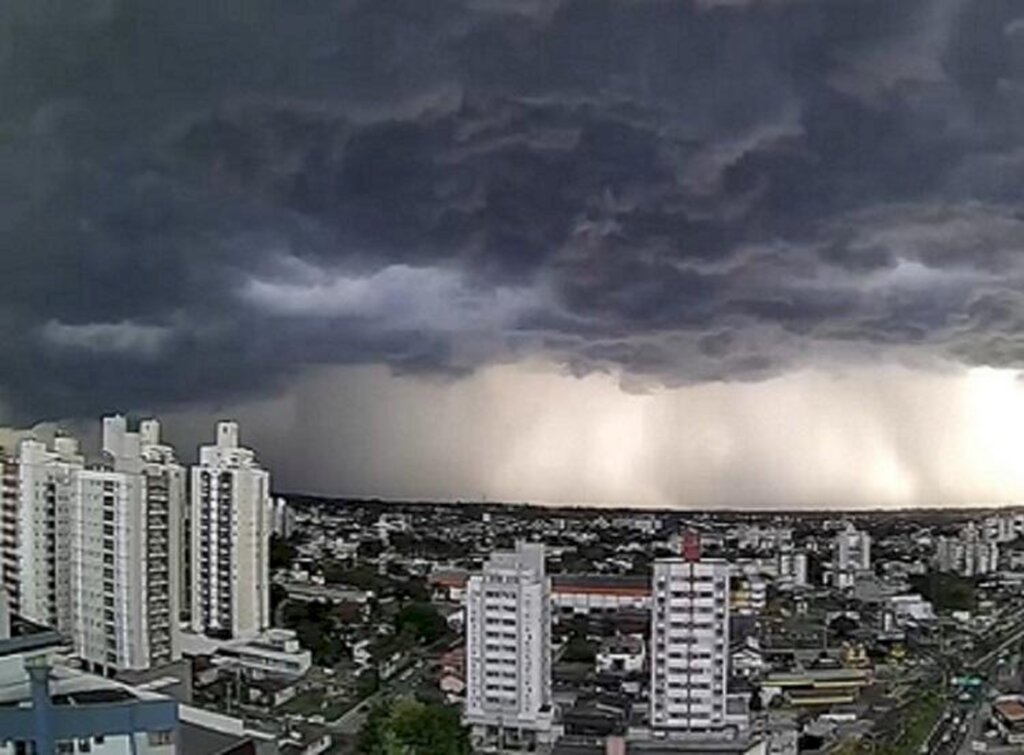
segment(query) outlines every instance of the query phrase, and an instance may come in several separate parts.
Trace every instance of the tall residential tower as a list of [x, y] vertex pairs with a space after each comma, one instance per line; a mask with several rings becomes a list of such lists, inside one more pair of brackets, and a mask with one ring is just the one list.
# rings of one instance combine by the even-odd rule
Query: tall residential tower
[[652, 589], [652, 612], [650, 702], [650, 722], [653, 729], [686, 734], [713, 734], [727, 729], [728, 662], [729, 642], [729, 564], [723, 559], [700, 559], [698, 547], [687, 544], [684, 557], [659, 559], [654, 562]]
[[191, 625], [195, 632], [221, 638], [252, 637], [269, 627], [269, 541], [271, 526], [269, 473], [258, 465], [253, 451], [239, 446], [237, 423], [220, 421], [217, 426], [216, 444], [201, 447], [199, 463], [191, 469], [191, 512], [189, 517]]
[[838, 589], [844, 589], [853, 587], [858, 573], [869, 571], [871, 567], [871, 538], [869, 533], [856, 529], [851, 523], [847, 523], [843, 529], [836, 536], [834, 544], [834, 586]]
[[129, 432], [123, 415], [103, 418], [103, 462], [81, 471], [76, 477], [75, 504], [71, 511], [71, 625], [66, 630], [72, 639], [77, 655], [98, 670], [142, 670], [169, 663], [181, 658], [178, 621], [181, 562], [180, 514], [185, 503], [184, 471], [169, 447], [161, 444], [156, 420], [143, 421], [138, 432]]
[[550, 581], [545, 572], [543, 544], [518, 543], [515, 551], [494, 553], [484, 567], [482, 574], [471, 576], [467, 585], [466, 655], [467, 659], [467, 688], [465, 718], [477, 743], [502, 748], [529, 747], [551, 741], [554, 721], [550, 659], [551, 647]]

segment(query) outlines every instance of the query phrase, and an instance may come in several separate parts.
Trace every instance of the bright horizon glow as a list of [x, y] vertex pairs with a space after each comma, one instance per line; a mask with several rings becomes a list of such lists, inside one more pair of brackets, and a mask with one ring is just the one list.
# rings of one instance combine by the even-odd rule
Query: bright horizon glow
[[530, 362], [489, 367], [454, 383], [392, 374], [380, 367], [326, 368], [308, 372], [280, 399], [164, 414], [166, 432], [187, 459], [195, 444], [210, 435], [214, 416], [234, 416], [242, 423], [243, 442], [253, 446], [274, 474], [276, 489], [326, 495], [418, 500], [487, 500], [559, 505], [764, 508], [881, 507], [1004, 505], [1024, 498], [1024, 476], [1018, 455], [1024, 447], [1024, 387], [1017, 371], [982, 368], [937, 373], [885, 365], [834, 370], [808, 369], [757, 383], [714, 383], [633, 393], [622, 390], [618, 376], [594, 373], [577, 379], [547, 363]]
[[[891, 366], [804, 370], [757, 383], [712, 383], [638, 393], [624, 391], [617, 375], [594, 373], [578, 379], [547, 363], [528, 362], [490, 367], [453, 382], [394, 375], [379, 367], [327, 368], [310, 371], [278, 399], [160, 414], [167, 435], [187, 462], [198, 444], [210, 440], [216, 417], [233, 416], [241, 422], [243, 443], [253, 447], [273, 473], [276, 490], [326, 495], [418, 500], [486, 500], [558, 505], [629, 506], [679, 508], [871, 508], [1003, 505], [1024, 499], [1024, 384], [1018, 371], [981, 368], [941, 373]], [[92, 418], [69, 425], [88, 444], [99, 423]], [[0, 444], [12, 445], [17, 435], [0, 430]]]

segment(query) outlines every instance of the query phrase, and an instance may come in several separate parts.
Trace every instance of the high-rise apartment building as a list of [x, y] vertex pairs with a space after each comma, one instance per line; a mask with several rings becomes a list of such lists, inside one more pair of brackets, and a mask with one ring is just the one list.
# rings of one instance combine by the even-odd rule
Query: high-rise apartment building
[[181, 539], [179, 528], [180, 512], [185, 502], [184, 473], [170, 448], [160, 444], [159, 426], [153, 419], [142, 423], [139, 432], [128, 432], [125, 417], [117, 416], [103, 418], [103, 462], [77, 473], [74, 500], [70, 515], [71, 625], [65, 629], [74, 643], [76, 654], [98, 671], [140, 670], [169, 663], [181, 657], [178, 621]]
[[967, 577], [981, 576], [997, 571], [999, 563], [999, 547], [997, 542], [984, 536], [986, 530], [980, 529], [972, 522], [962, 529], [958, 538], [944, 537], [937, 538], [933, 565], [940, 572], [954, 572]]
[[834, 587], [841, 589], [852, 587], [857, 573], [869, 571], [871, 567], [871, 539], [869, 533], [857, 530], [852, 524], [848, 523], [836, 536], [834, 546]]
[[0, 447], [0, 590], [10, 610], [20, 611], [19, 525], [19, 483], [18, 464], [15, 456], [6, 454]]
[[550, 655], [551, 649], [550, 579], [546, 576], [543, 544], [518, 543], [514, 551], [493, 553], [480, 574], [470, 577], [467, 584], [466, 653], [467, 692], [464, 717], [479, 747], [528, 748], [551, 741], [554, 734]]
[[17, 564], [17, 586], [12, 595], [12, 602], [23, 617], [47, 626], [62, 628], [70, 625], [70, 581], [71, 551], [70, 514], [73, 504], [76, 477], [84, 468], [84, 459], [75, 440], [69, 437], [56, 437], [53, 448], [33, 439], [22, 440], [18, 446], [16, 465], [17, 491], [17, 532], [14, 539]]
[[698, 551], [688, 548], [684, 558], [657, 559], [654, 564], [652, 582], [652, 607], [650, 701], [650, 724], [656, 730], [689, 734], [712, 734], [727, 730], [730, 568], [726, 560], [700, 559]]
[[215, 637], [245, 637], [257, 635], [269, 626], [269, 542], [271, 523], [269, 496], [270, 484], [268, 472], [259, 466], [253, 451], [239, 446], [237, 423], [220, 421], [217, 426], [216, 444], [201, 447], [199, 462], [191, 471], [191, 512], [189, 518], [190, 537], [191, 625], [195, 632]]
[[272, 534], [281, 538], [287, 538], [293, 533], [295, 525], [294, 513], [289, 506], [285, 498], [279, 497], [272, 500], [270, 506], [271, 524]]
[[125, 418], [118, 416], [103, 419], [103, 457], [87, 465], [74, 438], [58, 437], [52, 449], [38, 440], [26, 439], [19, 444], [16, 458], [4, 460], [0, 483], [0, 566], [13, 611], [30, 620], [52, 627], [64, 634], [79, 658], [95, 671], [145, 670], [180, 658], [177, 617], [181, 561], [180, 513], [185, 503], [185, 477], [170, 448], [159, 443], [159, 425], [154, 421], [143, 422], [138, 432], [128, 432]]

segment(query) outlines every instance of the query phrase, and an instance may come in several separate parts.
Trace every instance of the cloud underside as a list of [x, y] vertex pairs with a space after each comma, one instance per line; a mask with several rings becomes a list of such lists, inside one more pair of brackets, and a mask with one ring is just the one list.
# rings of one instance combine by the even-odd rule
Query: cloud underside
[[1024, 303], [1024, 12], [1014, 0], [696, 0], [676, 2], [609, 0], [352, 0], [333, 4], [247, 3], [244, 18], [205, 2], [14, 0], [0, 10], [0, 400], [19, 421], [270, 394], [310, 365], [382, 364], [402, 373], [461, 376], [498, 361], [551, 358], [578, 375], [611, 370], [632, 386], [763, 379], [809, 365], [884, 358], [919, 364], [1022, 366]]

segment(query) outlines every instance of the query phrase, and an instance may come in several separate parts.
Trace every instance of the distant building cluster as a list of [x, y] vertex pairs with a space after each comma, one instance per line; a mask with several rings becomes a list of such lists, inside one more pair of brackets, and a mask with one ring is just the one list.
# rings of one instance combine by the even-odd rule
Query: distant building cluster
[[935, 548], [934, 567], [941, 572], [950, 572], [969, 577], [989, 574], [998, 570], [999, 562], [999, 542], [1007, 542], [998, 534], [1000, 529], [984, 527], [980, 528], [973, 523], [968, 523], [957, 537], [942, 536], [937, 539]]

